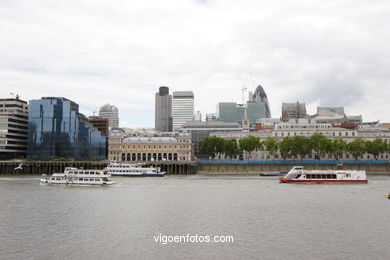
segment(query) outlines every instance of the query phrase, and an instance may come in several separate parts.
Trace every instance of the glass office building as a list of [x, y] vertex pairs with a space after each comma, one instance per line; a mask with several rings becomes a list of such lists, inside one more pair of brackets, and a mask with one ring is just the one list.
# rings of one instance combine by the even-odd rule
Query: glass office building
[[79, 106], [74, 102], [62, 97], [45, 97], [39, 100], [30, 100], [29, 105], [28, 124], [29, 128], [28, 135], [28, 157], [34, 159], [69, 158], [73, 158], [79, 160], [87, 159], [95, 157], [99, 159], [104, 159], [106, 154], [106, 137], [94, 127], [92, 125], [83, 114], [79, 113]]
[[[254, 93], [250, 97], [246, 104], [247, 114], [249, 126], [254, 126], [257, 119], [266, 118], [270, 118], [271, 116], [268, 99], [266, 94], [262, 86], [259, 84]], [[241, 125], [243, 121], [245, 109], [244, 105], [233, 102], [222, 102], [218, 104], [216, 110], [216, 116], [218, 120], [227, 123], [231, 123], [235, 122]]]
[[[229, 123], [237, 123], [242, 125], [242, 121], [244, 117], [245, 107], [241, 105], [234, 102], [222, 102], [217, 104], [217, 119], [222, 122]], [[267, 118], [267, 112], [266, 114], [267, 109], [265, 103], [258, 102], [254, 102], [248, 101], [246, 107], [247, 105], [247, 117], [248, 115], [249, 126], [252, 126], [256, 124], [256, 120], [262, 118]]]

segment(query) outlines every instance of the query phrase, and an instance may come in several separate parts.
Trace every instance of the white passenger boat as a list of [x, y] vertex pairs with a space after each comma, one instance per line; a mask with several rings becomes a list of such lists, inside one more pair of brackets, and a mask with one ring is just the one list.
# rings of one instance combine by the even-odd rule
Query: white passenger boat
[[163, 177], [166, 173], [159, 170], [161, 169], [157, 167], [146, 167], [145, 168], [143, 164], [134, 164], [114, 163], [110, 163], [106, 168], [107, 172], [113, 176], [117, 176], [142, 177]]
[[306, 170], [301, 166], [295, 166], [284, 176], [279, 178], [280, 182], [287, 183], [367, 183], [366, 171], [348, 170]]
[[109, 185], [115, 183], [111, 179], [111, 175], [107, 171], [103, 170], [85, 170], [72, 167], [66, 167], [64, 173], [55, 173], [50, 176], [42, 175], [41, 182], [43, 184], [49, 184], [82, 185]]

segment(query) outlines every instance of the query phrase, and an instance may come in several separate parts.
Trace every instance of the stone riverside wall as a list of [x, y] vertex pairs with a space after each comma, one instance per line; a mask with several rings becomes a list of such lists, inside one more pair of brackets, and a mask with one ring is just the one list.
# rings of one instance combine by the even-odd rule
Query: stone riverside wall
[[[293, 166], [303, 164], [222, 164], [224, 163], [216, 164], [211, 164], [204, 163], [198, 164], [197, 173], [200, 174], [244, 174], [259, 174], [262, 172], [286, 172], [290, 170]], [[341, 169], [350, 170], [365, 170], [368, 175], [390, 175], [390, 164], [344, 164]], [[303, 165], [305, 169], [320, 170], [333, 169], [337, 169], [337, 164], [309, 164], [307, 165]]]
[[[0, 174], [5, 175], [11, 175], [16, 174], [20, 175], [37, 174], [51, 174], [55, 172], [63, 172], [66, 167], [74, 167], [86, 169], [101, 169], [105, 168], [109, 162], [99, 161], [33, 161], [0, 161]], [[196, 173], [196, 162], [149, 162], [144, 164], [147, 167], [152, 166], [159, 167], [168, 174], [192, 174]], [[22, 162], [21, 169], [18, 169], [18, 167]]]

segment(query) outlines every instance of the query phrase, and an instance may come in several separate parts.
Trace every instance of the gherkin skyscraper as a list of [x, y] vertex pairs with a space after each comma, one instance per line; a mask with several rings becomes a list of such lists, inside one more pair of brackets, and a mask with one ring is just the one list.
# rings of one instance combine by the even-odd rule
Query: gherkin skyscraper
[[260, 85], [258, 85], [253, 95], [253, 100], [256, 102], [260, 102], [265, 104], [265, 118], [270, 118], [271, 116], [271, 114], [269, 106], [269, 102], [266, 94], [262, 86]]

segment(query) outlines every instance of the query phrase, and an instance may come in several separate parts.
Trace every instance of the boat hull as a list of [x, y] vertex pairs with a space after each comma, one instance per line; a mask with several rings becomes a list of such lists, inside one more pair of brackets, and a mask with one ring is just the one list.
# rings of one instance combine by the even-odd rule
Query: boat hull
[[164, 177], [165, 173], [163, 174], [135, 174], [119, 173], [114, 173], [110, 174], [113, 176], [130, 177]]
[[368, 180], [336, 180], [338, 179], [332, 180], [301, 180], [285, 178], [281, 177], [283, 178], [279, 178], [280, 182], [285, 183], [368, 183]]

